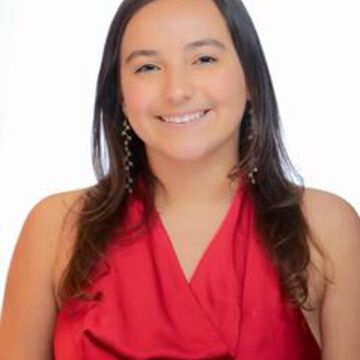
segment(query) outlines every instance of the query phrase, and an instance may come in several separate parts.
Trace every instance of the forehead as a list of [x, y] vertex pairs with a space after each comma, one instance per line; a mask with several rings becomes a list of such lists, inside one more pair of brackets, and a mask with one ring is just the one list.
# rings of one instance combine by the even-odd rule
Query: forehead
[[197, 39], [208, 38], [214, 38], [224, 43], [230, 43], [231, 41], [225, 20], [217, 7], [212, 0], [155, 0], [142, 8], [132, 17], [127, 25], [122, 41], [121, 48], [123, 52], [130, 51], [137, 47], [149, 45], [153, 48], [171, 48], [175, 46], [181, 47]]

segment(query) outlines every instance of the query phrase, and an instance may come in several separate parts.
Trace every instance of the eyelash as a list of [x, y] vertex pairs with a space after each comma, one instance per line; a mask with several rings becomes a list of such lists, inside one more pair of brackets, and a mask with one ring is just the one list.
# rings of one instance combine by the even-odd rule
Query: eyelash
[[[149, 71], [144, 71], [142, 70], [146, 68], [147, 67], [153, 67], [156, 65], [150, 64], [146, 64], [142, 66], [135, 71], [135, 73], [147, 72]], [[212, 63], [217, 61], [218, 60], [213, 57], [209, 56], [202, 56], [198, 58], [201, 59], [211, 59], [211, 64]], [[210, 62], [206, 62], [207, 64], [210, 63]]]

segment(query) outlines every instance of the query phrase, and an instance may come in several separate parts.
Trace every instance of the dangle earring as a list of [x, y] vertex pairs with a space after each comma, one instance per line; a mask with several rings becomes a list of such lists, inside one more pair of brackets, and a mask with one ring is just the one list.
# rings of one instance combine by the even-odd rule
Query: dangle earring
[[248, 177], [249, 177], [252, 184], [255, 184], [256, 182], [254, 175], [257, 171], [258, 173], [258, 169], [259, 168], [255, 167], [248, 173]]
[[[258, 168], [256, 167], [254, 167], [248, 174], [248, 176], [250, 179], [251, 184], [255, 184], [256, 182], [254, 174], [258, 172]], [[254, 121], [253, 120], [253, 109], [250, 102], [250, 107], [248, 111], [248, 113], [250, 118], [250, 122]], [[253, 135], [253, 131], [252, 133], [248, 135], [248, 140], [250, 141], [252, 140], [254, 136]]]
[[132, 186], [133, 180], [131, 176], [131, 168], [134, 164], [131, 160], [131, 153], [129, 149], [129, 142], [130, 142], [132, 138], [130, 134], [127, 132], [131, 130], [131, 129], [128, 123], [126, 117], [123, 123], [124, 129], [121, 133], [123, 140], [125, 155], [123, 159], [123, 163], [125, 168], [126, 175], [125, 173], [125, 188], [127, 189], [128, 193], [132, 193], [133, 191]]

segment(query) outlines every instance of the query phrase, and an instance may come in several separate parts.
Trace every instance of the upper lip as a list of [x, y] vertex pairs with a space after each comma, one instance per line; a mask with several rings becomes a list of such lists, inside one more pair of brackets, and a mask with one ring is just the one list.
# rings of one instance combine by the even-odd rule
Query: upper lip
[[208, 108], [204, 108], [202, 109], [201, 109], [190, 111], [185, 112], [181, 113], [174, 114], [162, 115], [158, 115], [161, 117], [175, 117], [188, 115], [199, 112], [211, 110]]

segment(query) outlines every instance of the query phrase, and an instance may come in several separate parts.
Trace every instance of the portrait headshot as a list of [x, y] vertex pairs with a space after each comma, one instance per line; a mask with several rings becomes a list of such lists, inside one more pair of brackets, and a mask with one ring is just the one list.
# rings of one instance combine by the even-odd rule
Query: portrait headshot
[[253, 0], [122, 0], [91, 3], [85, 1], [52, 3], [39, 0], [32, 2], [6, 0], [0, 5], [1, 33], [4, 52], [0, 91], [3, 101], [0, 117], [0, 158], [2, 165], [0, 239], [0, 358], [11, 360], [222, 359], [249, 360], [358, 360], [360, 352], [360, 182], [358, 127], [357, 85], [360, 80], [360, 50], [356, 34], [360, 31], [354, 3], [347, 0], [341, 4]]

